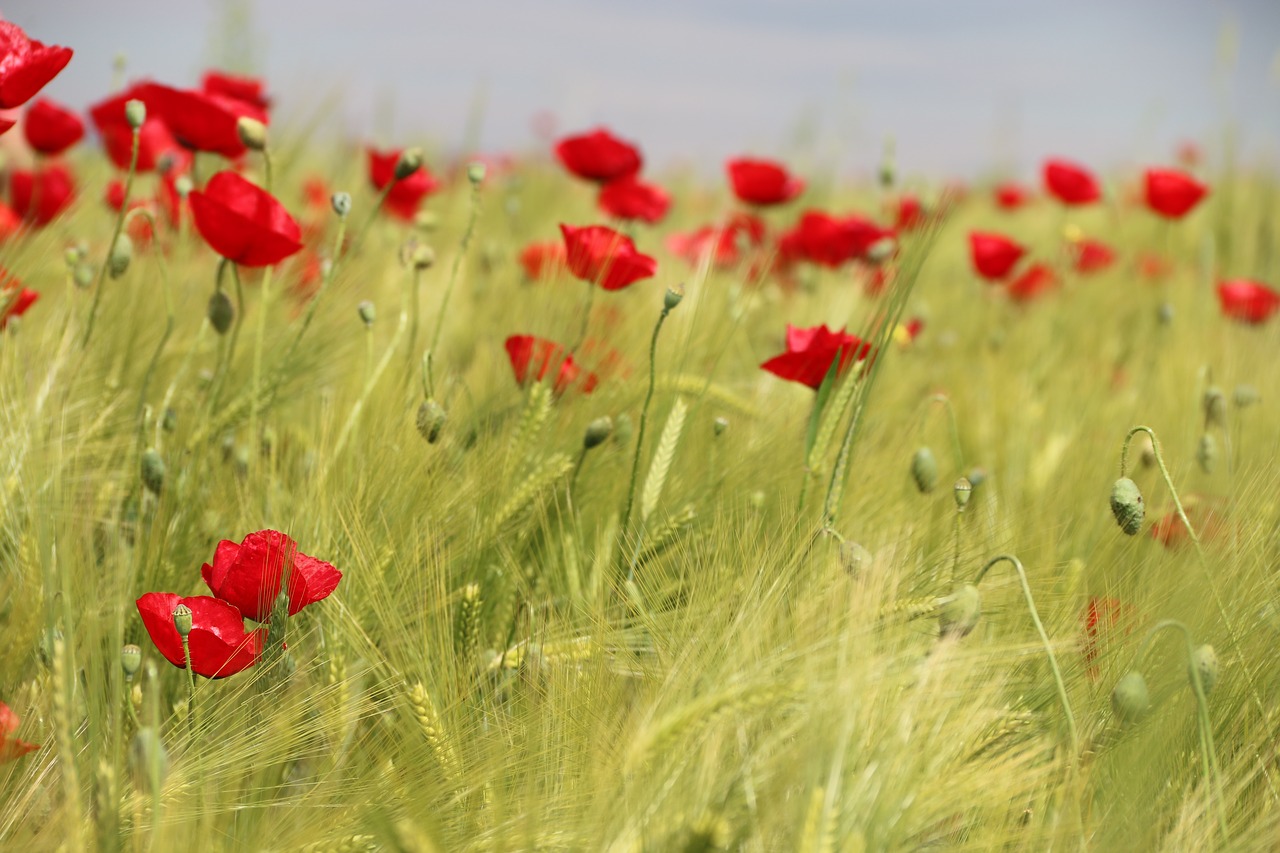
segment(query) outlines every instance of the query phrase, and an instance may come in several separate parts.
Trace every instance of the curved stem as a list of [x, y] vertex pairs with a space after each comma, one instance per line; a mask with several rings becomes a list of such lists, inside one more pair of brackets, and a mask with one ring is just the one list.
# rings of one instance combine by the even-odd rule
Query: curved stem
[[124, 223], [128, 212], [128, 202], [137, 168], [140, 145], [140, 128], [133, 128], [132, 133], [130, 163], [124, 187], [123, 197], [110, 244], [108, 249], [107, 258], [100, 268], [94, 296], [86, 323], [86, 329], [81, 344], [82, 349], [87, 347], [94, 327], [111, 258], [124, 227]]
[[[670, 311], [665, 305], [654, 327], [649, 350], [649, 383], [640, 418], [633, 461], [627, 493], [627, 502], [622, 518], [623, 530], [629, 530], [634, 504], [638, 474], [643, 448], [649, 410], [654, 393], [656, 380], [656, 349], [659, 333]], [[634, 570], [633, 565], [628, 574], [629, 581]]]
[[470, 209], [468, 222], [452, 264], [449, 277], [437, 315], [436, 322], [428, 351], [433, 354], [437, 351], [450, 298], [458, 277], [461, 263], [466, 254], [473, 236], [479, 213], [479, 183], [473, 183], [470, 199]]
[[958, 422], [953, 405], [948, 395], [941, 393], [930, 396], [930, 402], [942, 403], [947, 411], [949, 419], [952, 448], [958, 471], [963, 473], [965, 469], [965, 462], [959, 434]]

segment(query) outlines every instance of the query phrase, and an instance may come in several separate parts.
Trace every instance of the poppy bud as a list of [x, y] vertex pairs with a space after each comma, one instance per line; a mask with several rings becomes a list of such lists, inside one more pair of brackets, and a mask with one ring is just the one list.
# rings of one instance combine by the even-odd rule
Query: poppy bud
[[1204, 409], [1206, 426], [1221, 426], [1225, 423], [1226, 409], [1226, 400], [1225, 395], [1221, 389], [1215, 386], [1210, 386], [1204, 393], [1202, 404]]
[[352, 202], [350, 194], [346, 192], [336, 192], [331, 195], [331, 206], [334, 212], [340, 217], [346, 217], [349, 213], [351, 208]]
[[189, 607], [180, 603], [172, 612], [172, 616], [175, 627], [181, 637], [185, 638], [191, 633], [193, 625], [193, 614]]
[[147, 112], [146, 105], [142, 100], [132, 99], [125, 103], [125, 114], [126, 120], [131, 129], [136, 130], [140, 129], [146, 121], [146, 116]]
[[973, 487], [972, 483], [967, 479], [962, 477], [956, 481], [953, 487], [953, 494], [956, 506], [958, 512], [963, 512], [971, 499]]
[[669, 312], [679, 305], [684, 297], [684, 290], [683, 285], [678, 285], [674, 288], [667, 288], [664, 294], [663, 307], [665, 312]]
[[414, 247], [410, 255], [410, 262], [414, 269], [419, 270], [424, 270], [429, 268], [435, 263], [436, 257], [434, 250], [430, 246], [421, 244]]
[[73, 273], [73, 280], [76, 286], [82, 289], [87, 289], [93, 282], [95, 273], [92, 265], [86, 262], [78, 264]]
[[227, 333], [231, 327], [235, 316], [235, 310], [229, 297], [223, 291], [217, 290], [210, 298], [207, 309], [207, 317], [211, 325], [220, 336]]
[[140, 668], [142, 656], [140, 647], [134, 644], [128, 644], [123, 647], [121, 653], [121, 664], [127, 680], [131, 680]]
[[68, 246], [64, 252], [64, 260], [68, 269], [74, 269], [77, 264], [83, 259], [83, 251], [77, 246]]
[[977, 626], [981, 611], [981, 601], [978, 589], [973, 584], [965, 584], [956, 588], [950, 597], [943, 602], [939, 614], [941, 636], [964, 637]]
[[1237, 408], [1246, 408], [1260, 401], [1260, 394], [1254, 386], [1246, 384], [1240, 384], [1234, 389], [1233, 396], [1234, 402]]
[[483, 182], [486, 172], [486, 168], [484, 164], [479, 162], [473, 162], [467, 165], [467, 175], [468, 179], [473, 186], [478, 185]]
[[194, 184], [191, 178], [186, 175], [181, 175], [174, 180], [174, 188], [180, 199], [185, 200], [194, 188]]
[[1137, 484], [1131, 479], [1126, 477], [1115, 480], [1110, 499], [1110, 506], [1116, 521], [1124, 532], [1129, 535], [1136, 535], [1141, 528], [1145, 512], [1143, 498]]
[[172, 407], [166, 407], [161, 420], [161, 426], [165, 433], [171, 433], [175, 431], [177, 426], [177, 415], [176, 410]]
[[165, 464], [158, 450], [154, 448], [148, 448], [141, 456], [141, 477], [143, 484], [149, 492], [157, 496], [161, 494], [165, 477], [166, 469]]
[[[1217, 682], [1220, 671], [1219, 661], [1215, 651], [1211, 645], [1203, 644], [1195, 649], [1188, 667], [1194, 667], [1198, 674], [1203, 691], [1206, 695], [1210, 693]], [[1191, 674], [1189, 669], [1189, 679]], [[1194, 687], [1194, 679], [1192, 681]]]
[[890, 259], [893, 255], [897, 248], [897, 242], [891, 237], [887, 236], [879, 239], [874, 242], [869, 246], [864, 254], [865, 259], [873, 264], [879, 264]]
[[393, 175], [396, 181], [404, 180], [423, 166], [423, 153], [420, 148], [414, 147], [403, 150], [400, 155], [395, 165]]
[[936, 486], [938, 478], [938, 468], [936, 460], [930, 448], [926, 447], [921, 447], [914, 453], [911, 464], [911, 475], [921, 493], [928, 493]]
[[427, 442], [432, 444], [436, 443], [447, 420], [447, 412], [435, 399], [427, 399], [419, 407], [416, 418], [416, 428]]
[[148, 726], [139, 729], [132, 742], [129, 753], [129, 763], [135, 786], [157, 797], [168, 772], [169, 766], [168, 754], [158, 733], [155, 728]]
[[1205, 474], [1211, 474], [1215, 469], [1218, 456], [1218, 446], [1216, 440], [1211, 433], [1206, 433], [1201, 436], [1197, 448], [1196, 459]]
[[1143, 717], [1150, 707], [1150, 694], [1144, 678], [1138, 671], [1130, 671], [1119, 680], [1113, 689], [1111, 696], [1111, 703], [1114, 714], [1124, 723], [1132, 723]]
[[608, 416], [602, 416], [589, 423], [584, 434], [583, 445], [584, 449], [588, 450], [598, 446], [606, 440], [612, 432], [614, 425], [612, 419]]
[[717, 437], [721, 436], [727, 429], [729, 425], [729, 422], [724, 416], [716, 417], [713, 423], [713, 434]]
[[121, 232], [116, 240], [109, 255], [108, 264], [108, 270], [112, 279], [117, 279], [126, 272], [131, 262], [133, 251], [132, 241], [127, 234]]
[[237, 121], [236, 129], [240, 140], [248, 149], [261, 152], [267, 148], [267, 128], [261, 121], [248, 116], [241, 116]]
[[359, 303], [358, 308], [358, 313], [361, 320], [367, 327], [371, 327], [376, 318], [376, 309], [373, 302], [366, 300]]

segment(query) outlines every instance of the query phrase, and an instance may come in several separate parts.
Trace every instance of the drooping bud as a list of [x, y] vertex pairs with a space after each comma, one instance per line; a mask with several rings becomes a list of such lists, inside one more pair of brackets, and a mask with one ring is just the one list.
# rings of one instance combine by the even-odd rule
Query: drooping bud
[[1212, 433], [1204, 433], [1201, 437], [1197, 446], [1196, 459], [1204, 473], [1211, 474], [1215, 470], [1218, 457], [1218, 444]]
[[679, 305], [684, 297], [685, 293], [683, 285], [678, 285], [673, 288], [667, 288], [664, 294], [663, 304], [664, 312], [669, 312]]
[[193, 625], [193, 614], [189, 607], [180, 603], [172, 612], [172, 616], [174, 623], [176, 629], [181, 636], [185, 638], [191, 633]]
[[230, 330], [235, 316], [235, 310], [229, 297], [222, 290], [217, 290], [210, 298], [207, 309], [207, 317], [211, 325], [219, 335], [224, 335]]
[[122, 648], [121, 655], [121, 665], [127, 680], [132, 680], [133, 676], [137, 673], [141, 665], [142, 655], [140, 647], [134, 644], [127, 644]]
[[963, 512], [969, 503], [972, 495], [973, 485], [967, 478], [962, 477], [955, 482], [953, 489], [953, 494], [956, 507], [958, 512]]
[[957, 587], [943, 603], [939, 612], [939, 623], [942, 636], [959, 638], [967, 635], [977, 626], [981, 612], [981, 601], [978, 589], [972, 584], [965, 584]]
[[1254, 386], [1247, 384], [1240, 384], [1234, 389], [1233, 396], [1234, 402], [1237, 408], [1246, 408], [1260, 402], [1260, 395], [1258, 391]]
[[[1218, 680], [1220, 672], [1220, 664], [1214, 648], [1208, 644], [1203, 644], [1195, 649], [1190, 660], [1189, 667], [1194, 667], [1199, 676], [1203, 692], [1207, 695], [1211, 692]], [[1189, 669], [1189, 679], [1191, 674]]]
[[147, 112], [146, 105], [142, 100], [132, 99], [125, 103], [125, 112], [126, 120], [132, 130], [139, 130], [145, 122]]
[[608, 416], [602, 416], [591, 421], [588, 425], [584, 434], [583, 445], [584, 449], [588, 450], [598, 446], [608, 439], [614, 428], [613, 420]]
[[360, 318], [367, 328], [372, 326], [376, 318], [376, 309], [374, 303], [368, 300], [364, 300], [358, 304], [358, 313]]
[[423, 166], [423, 153], [420, 148], [414, 147], [402, 151], [395, 165], [393, 174], [396, 181], [404, 180]]
[[330, 200], [333, 211], [340, 217], [346, 217], [350, 212], [352, 204], [352, 200], [350, 194], [346, 192], [336, 192], [331, 195]]
[[1132, 723], [1142, 718], [1150, 708], [1150, 694], [1144, 678], [1138, 671], [1130, 671], [1119, 680], [1113, 689], [1111, 696], [1111, 703], [1114, 714], [1124, 723]]
[[938, 478], [938, 466], [932, 450], [926, 446], [916, 450], [913, 456], [910, 469], [911, 475], [920, 493], [928, 493], [936, 486]]
[[240, 140], [248, 149], [261, 152], [267, 148], [267, 129], [265, 124], [261, 121], [248, 116], [241, 116], [237, 121], [237, 132]]
[[162, 492], [166, 471], [166, 466], [157, 448], [149, 448], [141, 455], [141, 477], [144, 487], [154, 495], [159, 496]]
[[717, 437], [721, 436], [728, 428], [729, 422], [724, 416], [718, 416], [713, 422], [713, 434]]
[[1144, 432], [1140, 432], [1134, 436], [1132, 446], [1136, 448], [1139, 461], [1144, 468], [1149, 468], [1156, 463], [1155, 447], [1150, 435]]
[[1227, 407], [1225, 395], [1221, 389], [1216, 386], [1211, 386], [1205, 390], [1202, 403], [1204, 409], [1206, 429], [1213, 426], [1224, 426]]
[[82, 289], [86, 289], [91, 286], [94, 280], [95, 272], [93, 266], [86, 262], [82, 262], [75, 267], [73, 274], [73, 280], [76, 286]]
[[434, 399], [427, 399], [420, 405], [416, 417], [416, 426], [418, 431], [428, 443], [435, 444], [439, 439], [443, 428], [447, 420], [447, 411]]
[[1143, 497], [1137, 485], [1132, 479], [1125, 477], [1115, 481], [1110, 498], [1110, 506], [1117, 523], [1127, 535], [1136, 535], [1140, 530], [1144, 519], [1145, 511]]
[[108, 271], [111, 279], [117, 279], [127, 271], [133, 255], [133, 242], [126, 233], [120, 233], [117, 238], [110, 252], [108, 262]]
[[486, 169], [485, 164], [478, 162], [470, 162], [467, 167], [467, 176], [469, 181], [473, 186], [481, 184], [484, 180], [486, 173]]

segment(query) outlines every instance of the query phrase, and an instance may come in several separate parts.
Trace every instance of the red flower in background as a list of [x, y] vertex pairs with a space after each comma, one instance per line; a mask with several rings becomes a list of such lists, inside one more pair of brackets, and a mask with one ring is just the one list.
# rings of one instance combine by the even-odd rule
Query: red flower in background
[[14, 212], [12, 208], [0, 201], [0, 243], [17, 232], [21, 226], [21, 218]]
[[156, 647], [169, 662], [180, 668], [186, 668], [182, 639], [174, 624], [173, 611], [180, 604], [190, 608], [192, 615], [192, 629], [188, 637], [193, 672], [206, 677], [219, 678], [235, 674], [255, 664], [261, 654], [265, 637], [265, 628], [246, 633], [241, 613], [235, 606], [211, 596], [182, 597], [172, 593], [153, 592], [145, 594], [135, 601], [143, 624]]
[[598, 199], [598, 204], [603, 211], [610, 215], [623, 220], [641, 220], [650, 224], [656, 224], [664, 218], [669, 209], [671, 202], [670, 195], [659, 186], [642, 182], [634, 174], [610, 181], [602, 187]]
[[775, 161], [745, 157], [728, 160], [726, 167], [733, 193], [740, 200], [749, 204], [767, 206], [785, 203], [797, 197], [805, 189], [805, 182], [789, 173], [785, 166]]
[[389, 150], [384, 153], [370, 147], [368, 151], [370, 181], [375, 189], [380, 191], [394, 181], [383, 206], [395, 216], [403, 220], [410, 221], [415, 217], [423, 199], [438, 189], [440, 184], [424, 165], [403, 179], [395, 181], [395, 167], [401, 156], [401, 150]]
[[238, 118], [246, 116], [265, 123], [269, 120], [266, 112], [252, 104], [218, 95], [196, 90], [180, 89], [153, 83], [145, 83], [135, 88], [136, 96], [145, 103], [149, 114], [153, 113], [162, 120], [176, 139], [189, 149], [218, 153], [233, 160], [245, 153], [246, 148], [240, 139], [237, 127]]
[[656, 259], [639, 253], [631, 239], [605, 226], [575, 227], [561, 224], [568, 266], [573, 275], [584, 282], [596, 284], [606, 290], [618, 290], [654, 275], [657, 268]]
[[1082, 274], [1089, 274], [1101, 271], [1111, 266], [1116, 259], [1116, 253], [1110, 246], [1100, 240], [1089, 238], [1083, 238], [1072, 243], [1070, 249], [1073, 259], [1073, 264], [1076, 271]]
[[701, 264], [705, 255], [710, 251], [712, 264], [720, 268], [730, 268], [738, 264], [743, 249], [747, 247], [758, 248], [763, 244], [766, 230], [764, 221], [751, 213], [739, 212], [731, 216], [724, 226], [707, 225], [686, 233], [671, 233], [666, 239], [665, 243], [669, 251], [695, 267]]
[[69, 48], [58, 46], [48, 46], [37, 40], [30, 39], [20, 27], [10, 22], [0, 20], [0, 109], [10, 109], [26, 103], [60, 72], [69, 62], [74, 52]]
[[834, 269], [849, 261], [863, 257], [878, 240], [895, 235], [892, 230], [881, 227], [869, 219], [855, 214], [840, 219], [824, 212], [811, 210], [804, 213], [797, 224], [779, 239], [779, 254], [786, 260], [803, 259], [822, 266]]
[[0, 267], [0, 331], [4, 330], [10, 318], [22, 316], [40, 296], [37, 292], [24, 287], [14, 276], [2, 267]]
[[281, 591], [282, 579], [287, 573], [288, 613], [292, 616], [308, 605], [324, 599], [336, 588], [342, 577], [341, 573], [330, 564], [300, 552], [295, 541], [283, 533], [271, 529], [248, 534], [239, 544], [225, 539], [217, 546], [212, 564], [203, 564], [202, 576], [212, 592], [219, 599], [235, 606], [244, 616], [260, 623], [270, 618], [275, 600]]
[[61, 163], [51, 163], [34, 172], [26, 170], [14, 170], [10, 176], [10, 196], [13, 209], [21, 219], [43, 226], [48, 224], [70, 205], [75, 196], [74, 179], [68, 168]]
[[16, 121], [0, 117], [0, 135], [2, 135], [16, 125]]
[[[140, 246], [145, 246], [151, 243], [154, 238], [151, 222], [145, 216], [134, 216], [127, 225], [129, 236]], [[104, 202], [112, 210], [118, 213], [123, 208], [125, 199], [124, 186], [121, 180], [115, 179], [108, 184], [104, 196]], [[134, 198], [129, 204], [129, 210], [142, 209], [151, 209], [154, 216], [155, 210], [147, 201]]]
[[530, 280], [537, 281], [557, 277], [567, 266], [567, 253], [563, 242], [559, 241], [532, 242], [521, 251], [518, 259], [526, 275]]
[[912, 194], [905, 194], [898, 199], [894, 229], [898, 232], [910, 231], [923, 225], [927, 220], [927, 214], [918, 197]]
[[232, 171], [221, 171], [211, 179], [203, 191], [191, 192], [189, 201], [196, 228], [205, 240], [217, 253], [242, 266], [257, 267], [273, 265], [302, 249], [300, 227], [280, 202], [268, 193]]
[[1034, 263], [1007, 285], [1008, 296], [1016, 302], [1027, 302], [1057, 287], [1059, 282], [1057, 277], [1050, 267], [1042, 263]]
[[999, 281], [1007, 277], [1025, 253], [1026, 249], [1015, 241], [998, 233], [972, 231], [969, 235], [972, 263], [976, 273], [988, 281]]
[[1049, 159], [1043, 166], [1043, 176], [1046, 190], [1065, 205], [1074, 206], [1090, 204], [1100, 199], [1101, 195], [1099, 184], [1093, 174], [1077, 164], [1062, 159]]
[[31, 148], [43, 154], [53, 156], [61, 153], [83, 138], [85, 128], [81, 119], [75, 113], [48, 99], [40, 98], [27, 109], [23, 130], [26, 139]]
[[614, 136], [604, 127], [587, 133], [562, 139], [555, 147], [556, 156], [567, 170], [579, 178], [604, 183], [638, 173], [642, 165], [642, 157], [637, 147]]
[[[145, 84], [133, 86], [121, 93], [99, 102], [90, 108], [89, 115], [100, 135], [107, 155], [118, 169], [127, 170], [130, 163], [132, 144], [132, 130], [126, 118], [125, 105], [130, 100], [136, 99], [141, 100]], [[178, 143], [161, 118], [153, 110], [148, 110], [147, 116], [140, 130], [137, 169], [140, 173], [153, 171], [157, 168], [163, 156], [180, 150]]]
[[1259, 282], [1246, 279], [1236, 279], [1222, 282], [1218, 286], [1217, 291], [1222, 311], [1225, 316], [1250, 324], [1260, 324], [1266, 321], [1280, 309], [1280, 293]]
[[271, 108], [271, 100], [265, 94], [263, 81], [258, 78], [235, 75], [216, 70], [209, 70], [202, 76], [201, 89], [204, 93], [247, 104], [264, 113]]
[[[1214, 506], [1219, 501], [1192, 494], [1186, 496], [1184, 502], [1184, 511], [1202, 542], [1216, 538], [1228, 531], [1226, 520]], [[1188, 531], [1175, 510], [1169, 512], [1153, 523], [1149, 534], [1168, 549], [1175, 549], [1190, 542]]]
[[23, 741], [12, 736], [19, 726], [20, 719], [5, 702], [0, 702], [0, 764], [11, 762], [30, 752], [40, 748], [38, 744], [34, 744]]
[[1015, 182], [1005, 182], [996, 186], [993, 193], [996, 205], [1003, 210], [1015, 210], [1027, 204], [1031, 199], [1031, 194], [1026, 188]]
[[1208, 194], [1208, 188], [1190, 176], [1177, 170], [1153, 168], [1145, 172], [1145, 202], [1152, 211], [1161, 216], [1172, 219], [1182, 218]]
[[799, 328], [788, 324], [786, 332], [786, 352], [762, 363], [761, 368], [786, 380], [801, 383], [817, 391], [834, 363], [839, 359], [838, 374], [843, 374], [855, 360], [861, 361], [867, 358], [871, 349], [870, 343], [848, 334], [843, 329], [837, 332], [829, 329], [825, 325], [809, 328]]
[[[573, 357], [559, 344], [549, 340], [529, 335], [515, 335], [507, 338], [504, 345], [508, 355], [517, 383], [523, 387], [531, 383], [543, 381], [554, 366], [557, 370], [553, 389], [556, 394], [564, 393], [583, 374], [581, 369], [574, 361]], [[589, 373], [581, 380], [581, 389], [584, 394], [590, 394], [598, 383], [598, 377], [593, 373]]]
[[1137, 263], [1137, 272], [1140, 278], [1150, 281], [1160, 281], [1168, 277], [1174, 270], [1173, 264], [1168, 260], [1160, 255], [1149, 252], [1144, 252], [1139, 257]]
[[1131, 633], [1136, 619], [1136, 610], [1118, 599], [1090, 596], [1084, 616], [1082, 652], [1091, 678], [1098, 678], [1098, 668], [1095, 662], [1103, 644], [1108, 642], [1119, 624], [1123, 621], [1126, 635]]

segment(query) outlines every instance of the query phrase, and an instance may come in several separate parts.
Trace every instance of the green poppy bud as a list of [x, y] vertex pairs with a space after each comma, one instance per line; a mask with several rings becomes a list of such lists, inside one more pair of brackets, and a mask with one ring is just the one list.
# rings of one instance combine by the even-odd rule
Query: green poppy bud
[[479, 162], [473, 162], [468, 164], [467, 169], [467, 176], [469, 181], [473, 186], [482, 183], [485, 177], [486, 172], [486, 168], [484, 164]]
[[340, 217], [345, 217], [349, 214], [352, 204], [352, 200], [350, 194], [346, 192], [336, 192], [331, 195], [331, 206], [336, 215]]
[[409, 259], [414, 269], [419, 270], [424, 270], [429, 268], [434, 265], [436, 258], [434, 250], [430, 246], [422, 244], [413, 247]]
[[894, 238], [885, 236], [879, 239], [870, 245], [864, 254], [865, 259], [873, 264], [879, 264], [892, 258], [897, 249], [897, 243]]
[[126, 233], [120, 233], [109, 254], [108, 265], [108, 272], [112, 279], [118, 279], [128, 270], [133, 254], [133, 242]]
[[963, 512], [966, 507], [969, 503], [972, 495], [973, 487], [972, 483], [966, 478], [962, 477], [956, 481], [953, 487], [953, 494], [956, 507], [958, 512]]
[[427, 442], [433, 444], [438, 441], [447, 419], [447, 412], [435, 399], [427, 399], [420, 405], [416, 417], [416, 428]]
[[264, 151], [267, 146], [267, 129], [265, 124], [259, 120], [246, 116], [241, 116], [237, 121], [237, 133], [241, 142], [249, 149], [260, 152]]
[[153, 494], [159, 496], [162, 490], [166, 472], [166, 466], [158, 450], [154, 448], [149, 448], [141, 455], [141, 477], [144, 487]]
[[141, 665], [142, 659], [142, 655], [140, 647], [134, 644], [128, 644], [123, 647], [121, 653], [121, 664], [127, 680], [132, 680], [133, 676], [137, 673]]
[[85, 261], [76, 266], [73, 272], [73, 280], [76, 286], [82, 289], [86, 289], [91, 286], [94, 280], [95, 272], [93, 266]]
[[217, 290], [210, 298], [207, 309], [207, 317], [211, 325], [219, 335], [224, 335], [230, 330], [235, 316], [235, 310], [229, 297], [222, 290]]
[[939, 623], [942, 636], [964, 637], [977, 626], [981, 612], [981, 601], [978, 589], [973, 584], [965, 584], [957, 587], [943, 603], [939, 613]]
[[1166, 326], [1170, 325], [1173, 321], [1175, 313], [1172, 304], [1167, 302], [1162, 302], [1158, 307], [1157, 314], [1157, 318], [1160, 324]]
[[1204, 393], [1202, 404], [1204, 409], [1206, 428], [1213, 426], [1224, 426], [1227, 408], [1226, 397], [1222, 390], [1215, 386], [1210, 386]]
[[1218, 457], [1218, 448], [1217, 441], [1211, 433], [1204, 433], [1201, 437], [1197, 446], [1196, 459], [1204, 473], [1211, 474], [1215, 470]]
[[613, 420], [608, 416], [603, 416], [590, 422], [584, 434], [583, 447], [588, 450], [598, 446], [608, 439], [614, 428]]
[[1260, 400], [1260, 395], [1258, 391], [1254, 386], [1247, 384], [1240, 384], [1234, 389], [1233, 396], [1234, 402], [1237, 408], [1246, 408], [1259, 402]]
[[376, 319], [376, 309], [373, 302], [366, 300], [359, 303], [358, 308], [358, 313], [360, 318], [366, 327], [371, 327]]
[[928, 493], [936, 486], [938, 478], [938, 466], [933, 453], [929, 447], [921, 447], [915, 451], [911, 464], [911, 475], [921, 493]]
[[1110, 499], [1110, 506], [1117, 523], [1126, 534], [1135, 535], [1140, 531], [1145, 513], [1143, 498], [1138, 486], [1132, 479], [1126, 477], [1115, 480]]
[[713, 424], [713, 434], [717, 437], [721, 436], [728, 428], [729, 422], [725, 417], [721, 416], [714, 419]]
[[185, 638], [191, 633], [193, 626], [193, 614], [189, 607], [180, 603], [172, 612], [172, 616], [174, 623], [176, 629], [181, 636]]
[[393, 174], [396, 181], [404, 180], [423, 166], [423, 153], [420, 148], [414, 147], [402, 151], [395, 165]]
[[174, 182], [174, 188], [181, 200], [185, 200], [194, 189], [194, 181], [187, 175], [179, 175]]
[[176, 410], [172, 407], [166, 407], [162, 415], [161, 424], [163, 431], [167, 433], [173, 433], [177, 427], [177, 415]]
[[664, 294], [663, 307], [665, 312], [669, 312], [679, 305], [684, 297], [684, 289], [683, 285], [678, 285], [673, 288], [667, 288]]
[[146, 105], [142, 100], [132, 99], [125, 103], [125, 112], [126, 120], [132, 130], [139, 130], [145, 122], [147, 112]]
[[1207, 695], [1211, 692], [1218, 680], [1220, 672], [1220, 664], [1214, 648], [1208, 644], [1203, 644], [1196, 648], [1191, 657], [1188, 674], [1194, 687], [1194, 681], [1191, 677], [1190, 668], [1194, 668], [1198, 674], [1203, 692]]
[[1130, 671], [1119, 680], [1113, 689], [1111, 696], [1111, 703], [1114, 714], [1124, 723], [1134, 723], [1147, 713], [1150, 707], [1150, 694], [1144, 678], [1138, 671]]

